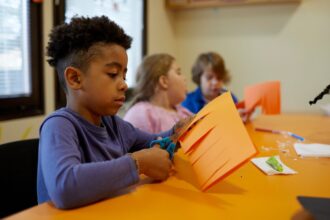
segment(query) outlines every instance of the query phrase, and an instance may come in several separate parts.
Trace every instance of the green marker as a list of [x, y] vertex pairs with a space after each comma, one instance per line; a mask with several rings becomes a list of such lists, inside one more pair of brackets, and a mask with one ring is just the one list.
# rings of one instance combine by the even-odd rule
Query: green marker
[[282, 166], [274, 156], [270, 157], [266, 162], [267, 164], [271, 166], [274, 170], [281, 172], [283, 172], [283, 168]]

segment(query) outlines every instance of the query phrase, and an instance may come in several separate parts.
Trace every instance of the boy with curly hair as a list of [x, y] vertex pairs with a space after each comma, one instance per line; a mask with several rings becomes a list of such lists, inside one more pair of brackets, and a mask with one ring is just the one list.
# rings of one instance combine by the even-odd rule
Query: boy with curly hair
[[130, 48], [132, 39], [116, 24], [104, 16], [90, 18], [80, 17], [73, 18], [70, 23], [55, 27], [51, 33], [47, 49], [48, 61], [51, 66], [55, 67], [61, 84], [66, 94], [67, 104], [64, 108], [57, 110], [45, 119], [40, 128], [40, 135], [37, 185], [38, 197], [38, 202], [52, 201], [56, 207], [64, 209], [78, 207], [115, 195], [120, 191], [138, 182], [140, 173], [157, 180], [165, 180], [169, 175], [171, 164], [168, 152], [157, 147], [148, 148], [148, 143], [160, 136], [164, 137], [172, 134], [173, 130], [156, 135], [143, 132], [135, 128], [115, 115], [124, 102], [127, 85], [125, 81], [128, 60], [126, 50]]

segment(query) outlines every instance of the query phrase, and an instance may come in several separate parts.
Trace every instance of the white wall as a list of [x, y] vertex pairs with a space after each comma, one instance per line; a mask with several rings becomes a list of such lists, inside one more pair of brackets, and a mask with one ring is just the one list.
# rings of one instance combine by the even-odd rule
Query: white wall
[[[207, 51], [216, 51], [223, 55], [228, 68], [232, 74], [233, 78], [230, 88], [242, 100], [244, 86], [268, 80], [280, 80], [282, 84], [282, 111], [289, 112], [319, 111], [319, 105], [310, 107], [307, 103], [330, 83], [330, 0], [302, 0], [301, 4], [283, 4], [249, 5], [232, 7], [186, 10], [175, 13], [174, 22], [176, 45], [178, 49], [177, 57], [181, 63], [184, 73], [190, 77], [190, 68], [199, 53]], [[320, 103], [330, 103], [330, 97], [325, 97]], [[194, 85], [190, 83], [188, 88], [193, 89]]]

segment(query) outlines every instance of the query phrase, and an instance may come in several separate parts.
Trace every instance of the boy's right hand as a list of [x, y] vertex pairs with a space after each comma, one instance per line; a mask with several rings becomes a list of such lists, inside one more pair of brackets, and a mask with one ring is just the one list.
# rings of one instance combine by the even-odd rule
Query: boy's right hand
[[157, 180], [163, 180], [167, 179], [171, 170], [172, 164], [170, 159], [169, 158], [169, 153], [165, 150], [159, 148], [159, 146], [154, 147], [137, 151], [131, 154], [132, 157], [137, 160], [140, 175], [141, 174], [143, 174]]

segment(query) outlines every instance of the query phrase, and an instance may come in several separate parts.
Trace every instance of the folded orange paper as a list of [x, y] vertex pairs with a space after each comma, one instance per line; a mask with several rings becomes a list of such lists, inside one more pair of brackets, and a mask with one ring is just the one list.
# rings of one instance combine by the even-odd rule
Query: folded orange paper
[[247, 86], [244, 91], [245, 107], [248, 111], [250, 111], [257, 106], [261, 106], [263, 114], [280, 114], [281, 110], [281, 101], [280, 82], [278, 81], [268, 81], [270, 82], [266, 82], [250, 86]]
[[229, 92], [223, 94], [212, 101], [196, 114], [193, 121], [189, 124], [193, 127], [187, 129], [186, 133], [181, 136], [180, 141], [183, 150], [187, 155], [193, 167], [200, 185], [203, 191], [208, 189], [221, 179], [237, 168], [257, 153], [257, 151], [248, 134], [237, 110]]

